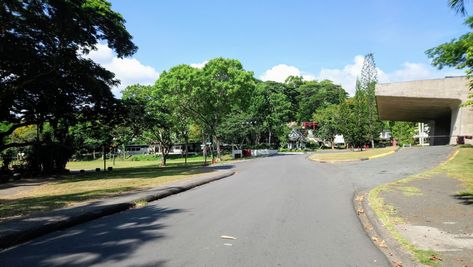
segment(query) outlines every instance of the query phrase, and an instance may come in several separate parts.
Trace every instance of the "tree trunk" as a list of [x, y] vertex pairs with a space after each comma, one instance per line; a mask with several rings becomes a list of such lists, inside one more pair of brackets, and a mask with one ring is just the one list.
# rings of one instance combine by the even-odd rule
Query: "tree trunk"
[[106, 148], [104, 144], [103, 149], [103, 169], [105, 172], [106, 168]]
[[218, 160], [222, 161], [221, 160], [221, 156], [220, 143], [217, 137], [215, 137], [215, 139], [216, 151]]
[[206, 147], [205, 136], [202, 130], [202, 146], [204, 161], [204, 166], [207, 165], [207, 154]]
[[215, 150], [213, 148], [214, 144], [213, 143], [208, 147], [210, 148], [210, 152], [212, 160], [212, 164], [215, 158], [213, 150]]
[[166, 150], [161, 144], [160, 146], [161, 156], [162, 166], [166, 166], [167, 156], [167, 152], [164, 150]]
[[372, 147], [370, 148], [374, 148], [374, 140], [372, 138], [371, 143]]
[[93, 153], [93, 159], [96, 160], [96, 155], [95, 150], [94, 148], [92, 155]]
[[186, 134], [185, 139], [185, 166], [187, 166], [188, 152], [188, 137]]
[[268, 142], [268, 146], [271, 146], [271, 141], [272, 133], [270, 129], [269, 131]]

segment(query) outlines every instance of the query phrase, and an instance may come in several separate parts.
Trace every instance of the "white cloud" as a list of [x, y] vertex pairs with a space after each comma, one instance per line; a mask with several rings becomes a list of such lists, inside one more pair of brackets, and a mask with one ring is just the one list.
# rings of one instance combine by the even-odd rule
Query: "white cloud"
[[309, 73], [302, 72], [302, 71], [297, 68], [297, 67], [284, 64], [280, 64], [275, 66], [268, 70], [262, 75], [260, 77], [261, 80], [266, 81], [271, 80], [269, 81], [283, 82], [290, 76], [301, 76], [306, 80], [315, 80], [315, 76]]
[[205, 61], [204, 61], [200, 63], [194, 63], [190, 64], [191, 67], [201, 69], [208, 63], [208, 60], [207, 60]]
[[[354, 95], [357, 77], [361, 76], [361, 70], [363, 65], [364, 57], [360, 55], [354, 56], [353, 63], [348, 64], [341, 68], [322, 68], [317, 76], [301, 70], [294, 66], [290, 66], [283, 64], [277, 65], [265, 72], [261, 77], [262, 80], [270, 80], [280, 82], [284, 82], [288, 75], [303, 76], [305, 80], [322, 80], [327, 79], [343, 86], [343, 87], [350, 95]], [[441, 78], [447, 76], [453, 76], [464, 75], [464, 72], [460, 70], [438, 70], [427, 64], [406, 62], [398, 69], [392, 72], [386, 72], [379, 68], [377, 68], [379, 82], [395, 82], [413, 80]]]
[[[382, 83], [415, 80], [442, 78], [446, 76], [455, 76], [464, 75], [464, 72], [460, 70], [439, 70], [425, 63], [418, 63], [404, 62], [400, 68], [392, 72], [386, 72], [379, 68], [377, 68], [378, 76], [378, 81]], [[356, 83], [356, 79], [360, 76], [364, 58], [362, 55], [356, 55], [352, 64], [348, 64], [340, 69], [322, 69], [317, 77], [320, 79], [329, 79], [340, 84], [348, 91], [350, 95], [354, 95]]]
[[122, 59], [115, 56], [112, 50], [107, 45], [99, 44], [96, 50], [90, 52], [87, 56], [88, 57], [108, 70], [116, 74], [116, 78], [122, 83], [117, 87], [111, 89], [116, 97], [121, 97], [121, 92], [126, 86], [138, 83], [146, 85], [153, 84], [159, 76], [159, 73], [151, 66], [144, 65], [135, 58], [124, 58]]

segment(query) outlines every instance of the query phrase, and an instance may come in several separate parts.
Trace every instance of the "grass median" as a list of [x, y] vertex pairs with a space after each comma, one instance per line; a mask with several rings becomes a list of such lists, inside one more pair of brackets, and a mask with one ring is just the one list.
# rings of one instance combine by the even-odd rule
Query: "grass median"
[[340, 161], [344, 161], [359, 160], [363, 159], [379, 157], [387, 155], [394, 153], [397, 147], [388, 147], [384, 148], [379, 148], [371, 149], [360, 151], [337, 151], [333, 153], [315, 153], [309, 158], [316, 161], [326, 161], [330, 162], [331, 161], [335, 162]]
[[[188, 179], [193, 176], [211, 172], [213, 170], [199, 166], [201, 162], [195, 162], [188, 166], [183, 166], [179, 164], [167, 167], [160, 167], [159, 163], [155, 161], [142, 162], [138, 161], [134, 162], [124, 162], [112, 171], [108, 172], [90, 172], [83, 174], [60, 177], [52, 181], [40, 185], [28, 186], [21, 190], [15, 193], [1, 197], [0, 202], [0, 221], [2, 221], [25, 216], [40, 212], [71, 206], [107, 197], [119, 195], [141, 189], [163, 185], [177, 181]], [[73, 164], [82, 168], [88, 169], [82, 166], [91, 166], [92, 162], [74, 162]]]
[[388, 184], [381, 185], [371, 190], [368, 197], [369, 204], [378, 218], [389, 232], [402, 246], [406, 250], [411, 254], [421, 263], [436, 266], [438, 265], [438, 255], [434, 251], [428, 250], [423, 250], [418, 248], [401, 235], [401, 233], [396, 229], [396, 225], [404, 223], [404, 219], [398, 216], [396, 212], [397, 208], [387, 203], [381, 195], [384, 192], [388, 192], [393, 191], [403, 193], [408, 197], [405, 191], [411, 187], [405, 186], [411, 182], [420, 179], [429, 179], [435, 175], [445, 173], [448, 177], [460, 180], [464, 186], [464, 191], [458, 193], [461, 197], [473, 200], [473, 147], [464, 146], [459, 148], [447, 161], [432, 169]]

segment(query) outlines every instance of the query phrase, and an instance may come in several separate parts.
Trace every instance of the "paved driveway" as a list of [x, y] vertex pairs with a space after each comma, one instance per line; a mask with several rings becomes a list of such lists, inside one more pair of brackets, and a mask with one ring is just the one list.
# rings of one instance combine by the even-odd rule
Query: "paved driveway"
[[[58, 265], [81, 266], [307, 266], [386, 266], [390, 265], [365, 234], [352, 207], [352, 200], [355, 190], [370, 187], [407, 176], [432, 167], [446, 159], [452, 147], [406, 148], [390, 156], [368, 161], [339, 164], [318, 163], [306, 160], [304, 155], [284, 155], [236, 163], [237, 175], [176, 195], [157, 201], [145, 207], [106, 217], [40, 238], [34, 241], [0, 253], [0, 266], [54, 266]], [[221, 239], [221, 235], [233, 236], [237, 240]]]

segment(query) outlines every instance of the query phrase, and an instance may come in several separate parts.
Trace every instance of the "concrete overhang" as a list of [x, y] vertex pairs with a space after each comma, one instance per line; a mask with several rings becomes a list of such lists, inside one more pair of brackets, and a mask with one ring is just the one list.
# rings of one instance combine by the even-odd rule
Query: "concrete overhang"
[[454, 77], [450, 78], [391, 83], [378, 84], [375, 92], [379, 116], [383, 120], [405, 121], [420, 122], [434, 120], [441, 118], [450, 117], [452, 109], [457, 108], [465, 98], [468, 81], [465, 77]]
[[386, 96], [376, 96], [379, 116], [381, 120], [403, 121], [420, 122], [425, 122], [451, 116], [451, 108], [456, 107], [462, 102], [458, 99], [443, 99], [429, 98]]

